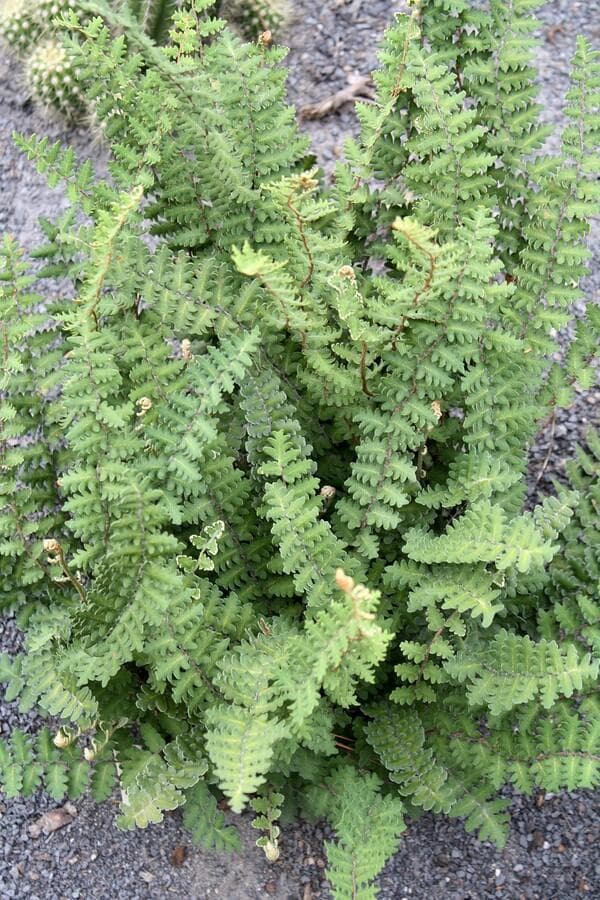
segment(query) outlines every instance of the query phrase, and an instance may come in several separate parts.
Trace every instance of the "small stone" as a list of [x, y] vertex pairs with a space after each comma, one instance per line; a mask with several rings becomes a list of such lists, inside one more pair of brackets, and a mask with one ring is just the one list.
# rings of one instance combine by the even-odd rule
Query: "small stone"
[[172, 865], [178, 867], [184, 864], [186, 856], [187, 851], [185, 846], [180, 845], [176, 845], [173, 849], [170, 855], [170, 860]]
[[544, 845], [545, 841], [544, 836], [539, 830], [534, 830], [531, 834], [531, 840], [533, 844], [536, 848], [541, 849]]
[[265, 884], [265, 890], [268, 894], [275, 895], [277, 891], [277, 885], [275, 882], [271, 881]]
[[141, 880], [142, 880], [146, 883], [151, 883], [154, 879], [154, 875], [147, 871], [143, 870], [139, 873]]

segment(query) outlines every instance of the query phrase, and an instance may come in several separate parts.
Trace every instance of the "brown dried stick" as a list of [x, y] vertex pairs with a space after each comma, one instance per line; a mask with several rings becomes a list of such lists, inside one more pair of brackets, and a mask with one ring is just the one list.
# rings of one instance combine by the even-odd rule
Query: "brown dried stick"
[[300, 119], [305, 120], [322, 118], [336, 111], [346, 104], [355, 102], [359, 98], [371, 100], [373, 96], [370, 75], [362, 75], [355, 73], [348, 76], [348, 85], [316, 104], [303, 107], [300, 112]]

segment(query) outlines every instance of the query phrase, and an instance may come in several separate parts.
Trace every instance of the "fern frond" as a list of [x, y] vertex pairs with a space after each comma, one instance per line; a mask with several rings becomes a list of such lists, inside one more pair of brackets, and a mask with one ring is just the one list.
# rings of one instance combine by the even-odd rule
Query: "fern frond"
[[379, 791], [381, 783], [375, 775], [361, 775], [349, 766], [341, 766], [333, 776], [328, 786], [334, 795], [331, 801], [333, 809], [332, 819], [338, 840], [326, 845], [328, 860], [327, 876], [337, 896], [342, 900], [367, 900], [377, 897], [372, 883], [398, 845], [399, 836], [404, 829], [402, 802], [389, 795], [383, 796]]
[[593, 660], [589, 654], [581, 654], [572, 644], [563, 649], [554, 642], [542, 640], [535, 642], [526, 636], [518, 636], [502, 630], [493, 640], [483, 653], [466, 649], [444, 665], [446, 670], [461, 683], [466, 680], [470, 683], [467, 692], [470, 703], [477, 706], [487, 706], [492, 715], [499, 715], [518, 705], [538, 698], [544, 708], [550, 708], [560, 696], [568, 697], [597, 678], [600, 665], [600, 660]]
[[200, 781], [186, 792], [186, 799], [183, 811], [183, 821], [186, 828], [190, 831], [193, 841], [208, 849], [214, 849], [218, 851], [233, 850], [239, 850], [241, 846], [239, 832], [233, 827], [226, 824], [224, 815], [218, 808], [216, 799], [204, 781]]

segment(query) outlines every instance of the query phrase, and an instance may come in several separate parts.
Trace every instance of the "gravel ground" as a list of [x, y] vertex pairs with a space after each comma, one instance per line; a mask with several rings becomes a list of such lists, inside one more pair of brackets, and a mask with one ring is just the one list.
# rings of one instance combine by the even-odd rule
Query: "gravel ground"
[[[114, 802], [99, 807], [88, 800], [79, 801], [73, 823], [47, 837], [32, 838], [27, 827], [56, 804], [42, 795], [0, 805], [0, 898], [103, 900], [115, 896], [129, 900], [164, 898], [222, 898], [238, 900], [273, 896], [282, 900], [322, 900], [329, 896], [324, 879], [323, 841], [329, 830], [301, 824], [283, 830], [281, 859], [270, 866], [253, 846], [254, 837], [247, 818], [240, 819], [243, 852], [229, 857], [192, 848], [176, 814], [168, 815], [160, 826], [123, 834], [114, 827]], [[600, 805], [597, 794], [583, 792], [512, 799], [513, 831], [503, 852], [466, 834], [458, 821], [426, 815], [409, 825], [399, 851], [380, 878], [380, 900], [482, 900], [499, 897], [514, 900], [567, 900], [584, 896], [600, 898], [600, 866], [597, 851], [600, 835]], [[290, 47], [289, 97], [301, 108], [319, 101], [346, 86], [349, 74], [367, 74], [375, 64], [375, 44], [399, 4], [388, 0], [294, 0], [294, 16], [284, 40]], [[82, 155], [92, 155], [101, 171], [104, 167], [103, 153], [84, 128], [67, 130], [61, 122], [48, 122], [33, 109], [22, 89], [16, 67], [0, 54], [0, 232], [10, 230], [27, 246], [38, 238], [37, 216], [55, 216], [62, 203], [14, 148], [10, 139], [13, 130], [48, 134], [52, 140], [68, 139]], [[568, 65], [577, 32], [598, 41], [599, 1], [553, 0], [541, 13], [544, 39], [539, 56], [545, 120], [558, 124]], [[591, 422], [600, 420], [600, 389], [579, 394], [572, 408], [559, 414], [540, 436], [531, 454], [531, 482], [544, 490], [550, 476], [560, 475], [564, 461]], [[356, 127], [351, 106], [333, 115], [304, 123], [326, 172], [342, 154], [344, 137]], [[7, 734], [15, 726], [35, 728], [35, 717], [20, 715], [13, 704], [0, 701], [0, 733]], [[15, 652], [20, 639], [10, 618], [0, 623], [0, 650]], [[599, 300], [600, 268], [585, 281], [586, 297]]]

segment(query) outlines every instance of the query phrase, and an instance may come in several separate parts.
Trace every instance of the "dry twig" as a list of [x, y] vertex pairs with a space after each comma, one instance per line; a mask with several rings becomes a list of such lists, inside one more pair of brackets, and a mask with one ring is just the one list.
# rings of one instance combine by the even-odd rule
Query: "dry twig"
[[370, 75], [365, 76], [357, 73], [348, 75], [348, 85], [344, 88], [326, 98], [317, 104], [305, 106], [300, 112], [300, 118], [304, 120], [322, 118], [339, 109], [348, 103], [353, 103], [358, 99], [372, 99], [373, 95]]

